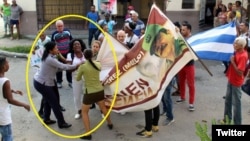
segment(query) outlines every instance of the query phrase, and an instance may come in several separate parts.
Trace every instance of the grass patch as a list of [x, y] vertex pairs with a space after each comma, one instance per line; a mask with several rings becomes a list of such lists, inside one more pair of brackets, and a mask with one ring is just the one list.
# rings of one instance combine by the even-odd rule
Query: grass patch
[[12, 52], [20, 53], [24, 53], [28, 54], [30, 52], [31, 48], [30, 46], [17, 46], [15, 47], [0, 47], [0, 49], [5, 51]]

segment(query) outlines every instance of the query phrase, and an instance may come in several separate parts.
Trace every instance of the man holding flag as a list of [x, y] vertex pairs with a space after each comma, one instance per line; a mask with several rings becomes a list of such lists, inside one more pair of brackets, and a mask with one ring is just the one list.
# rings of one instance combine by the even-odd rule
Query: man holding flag
[[[189, 111], [194, 111], [195, 109], [193, 103], [194, 105], [195, 95], [195, 79], [194, 81], [195, 75], [195, 71], [194, 60], [191, 60], [182, 68], [178, 74], [179, 85], [180, 93], [180, 99], [175, 102], [180, 103], [181, 103], [185, 101], [185, 83], [187, 80], [187, 84], [189, 88]], [[181, 25], [181, 33], [185, 39], [188, 39], [191, 35], [191, 25], [188, 23]]]

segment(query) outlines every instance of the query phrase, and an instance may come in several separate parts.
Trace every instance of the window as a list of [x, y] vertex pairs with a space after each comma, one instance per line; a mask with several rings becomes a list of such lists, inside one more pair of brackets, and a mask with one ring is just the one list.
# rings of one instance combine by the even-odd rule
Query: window
[[[37, 11], [37, 15], [38, 29], [40, 29], [44, 27], [47, 23], [60, 16], [66, 15], [69, 14], [86, 15], [86, 14], [88, 11], [91, 3], [89, 2], [91, 1], [81, 0], [36, 0]], [[67, 28], [72, 29], [80, 29], [84, 28], [84, 24], [82, 24], [82, 19], [78, 18], [66, 18], [68, 19], [64, 19], [64, 23], [67, 24]], [[48, 28], [55, 28], [54, 25], [53, 25]]]
[[194, 0], [183, 0], [182, 3], [182, 9], [193, 9], [194, 7]]

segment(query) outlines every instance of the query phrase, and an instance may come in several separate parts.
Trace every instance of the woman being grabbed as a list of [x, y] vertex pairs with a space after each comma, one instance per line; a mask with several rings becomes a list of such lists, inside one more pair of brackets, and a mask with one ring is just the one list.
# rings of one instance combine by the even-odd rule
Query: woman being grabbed
[[[92, 50], [87, 48], [84, 52], [85, 59], [86, 59], [85, 63], [81, 65], [78, 69], [77, 76], [76, 80], [80, 81], [83, 77], [85, 81], [85, 88], [84, 92], [85, 92], [83, 100], [82, 111], [82, 118], [85, 128], [87, 134], [90, 130], [90, 122], [88, 114], [90, 108], [93, 103], [97, 103], [103, 114], [106, 115], [107, 113], [107, 109], [104, 102], [104, 89], [100, 80], [99, 74], [101, 69], [101, 67], [100, 63], [92, 60], [93, 54]], [[110, 130], [114, 127], [111, 121], [109, 115], [107, 118], [108, 126]], [[81, 139], [86, 139], [91, 141], [92, 137], [89, 133], [89, 135], [81, 137]]]
[[44, 121], [47, 125], [56, 123], [56, 121], [50, 119], [51, 109], [52, 109], [57, 120], [59, 129], [60, 128], [67, 128], [71, 127], [71, 124], [66, 123], [63, 116], [60, 106], [59, 101], [57, 94], [58, 89], [55, 82], [56, 72], [59, 70], [71, 70], [75, 69], [80, 65], [74, 65], [64, 64], [58, 61], [58, 57], [60, 57], [59, 52], [57, 46], [54, 42], [49, 42], [44, 45], [45, 49], [41, 60], [42, 60], [41, 68], [39, 72], [34, 76], [34, 79], [33, 84], [35, 88], [42, 96], [44, 100]]

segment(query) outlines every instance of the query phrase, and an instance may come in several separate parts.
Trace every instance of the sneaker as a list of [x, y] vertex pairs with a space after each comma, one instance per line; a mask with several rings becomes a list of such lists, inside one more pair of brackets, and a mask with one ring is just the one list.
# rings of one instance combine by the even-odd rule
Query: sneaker
[[81, 117], [81, 115], [79, 114], [75, 114], [74, 118], [76, 119], [80, 119]]
[[171, 124], [176, 121], [173, 119], [172, 120], [168, 118], [163, 122], [163, 126], [166, 126]]
[[68, 85], [71, 89], [72, 87], [72, 83], [69, 83]]
[[153, 132], [158, 132], [159, 130], [159, 126], [154, 126], [153, 124], [152, 129]]
[[185, 101], [185, 99], [179, 99], [175, 102], [179, 104], [180, 103], [186, 102]]
[[62, 88], [62, 84], [61, 83], [57, 83], [57, 86], [58, 88]]
[[189, 106], [189, 111], [194, 111], [195, 109], [193, 105], [191, 103]]
[[101, 113], [101, 117], [104, 118], [105, 118], [104, 114]]
[[152, 134], [152, 131], [146, 131], [145, 129], [141, 131], [136, 133], [136, 135], [140, 135], [139, 136], [148, 138], [152, 136], [153, 132]]

